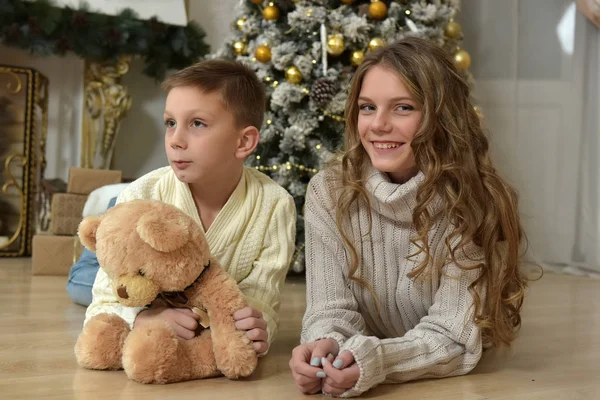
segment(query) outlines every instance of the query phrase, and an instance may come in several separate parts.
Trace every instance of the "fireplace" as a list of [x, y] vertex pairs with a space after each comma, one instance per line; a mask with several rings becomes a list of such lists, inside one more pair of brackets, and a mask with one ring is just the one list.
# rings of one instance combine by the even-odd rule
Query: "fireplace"
[[45, 151], [47, 120], [48, 79], [34, 69], [0, 64], [0, 256], [29, 256], [31, 252], [31, 240], [40, 223], [40, 183], [43, 177], [46, 164]]

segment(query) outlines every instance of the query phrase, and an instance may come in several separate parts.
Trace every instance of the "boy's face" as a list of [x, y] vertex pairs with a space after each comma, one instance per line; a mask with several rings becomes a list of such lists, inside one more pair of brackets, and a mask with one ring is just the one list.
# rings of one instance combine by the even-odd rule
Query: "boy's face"
[[167, 97], [164, 118], [166, 128], [165, 141], [166, 154], [170, 164], [179, 180], [186, 183], [196, 183], [223, 176], [223, 172], [234, 169], [241, 163], [237, 152], [240, 141], [241, 130], [236, 127], [234, 116], [223, 106], [221, 96], [218, 92], [206, 93], [195, 87], [176, 87], [171, 89]]

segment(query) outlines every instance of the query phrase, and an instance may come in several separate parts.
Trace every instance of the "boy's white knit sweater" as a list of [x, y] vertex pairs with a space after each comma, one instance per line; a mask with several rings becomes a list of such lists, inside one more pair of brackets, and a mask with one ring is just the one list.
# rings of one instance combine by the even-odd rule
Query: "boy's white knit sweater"
[[[250, 306], [262, 311], [266, 321], [270, 342], [274, 338], [278, 328], [278, 311], [280, 303], [280, 294], [295, 247], [295, 231], [296, 211], [293, 199], [285, 190], [264, 174], [251, 168], [245, 168], [240, 181], [229, 199], [205, 234], [212, 254], [238, 283]], [[171, 204], [181, 209], [190, 216], [202, 227], [199, 215], [188, 185], [179, 181], [170, 167], [164, 167], [149, 173], [129, 185], [118, 197], [117, 204], [135, 199], [155, 199]], [[112, 290], [110, 279], [100, 267], [93, 288], [93, 300], [86, 312], [85, 324], [91, 317], [100, 313], [111, 313], [119, 315], [132, 326], [137, 315], [143, 308], [126, 307], [119, 304]]]

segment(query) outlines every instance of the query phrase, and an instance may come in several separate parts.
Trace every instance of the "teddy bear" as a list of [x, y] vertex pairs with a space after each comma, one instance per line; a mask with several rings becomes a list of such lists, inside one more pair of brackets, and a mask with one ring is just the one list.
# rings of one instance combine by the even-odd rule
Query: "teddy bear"
[[80, 366], [88, 369], [105, 370], [124, 370], [128, 377], [136, 382], [161, 384], [219, 376], [235, 379], [252, 375], [257, 365], [258, 357], [244, 331], [236, 330], [232, 313], [248, 305], [235, 281], [211, 254], [202, 230], [194, 220], [178, 208], [156, 200], [135, 200], [118, 204], [101, 216], [86, 217], [79, 225], [78, 235], [83, 245], [96, 254], [100, 266], [110, 278], [115, 296], [123, 306], [142, 307], [161, 302], [178, 307], [185, 307], [204, 316], [194, 338], [190, 340], [181, 340], [165, 321], [153, 321], [131, 327], [117, 314], [97, 314], [86, 323], [75, 345], [76, 358]]

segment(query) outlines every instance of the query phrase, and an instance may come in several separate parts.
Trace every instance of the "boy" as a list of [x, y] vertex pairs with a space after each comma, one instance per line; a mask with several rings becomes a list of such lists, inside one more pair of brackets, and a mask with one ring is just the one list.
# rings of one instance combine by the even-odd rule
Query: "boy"
[[[250, 306], [235, 312], [236, 328], [246, 331], [259, 355], [265, 355], [278, 329], [279, 295], [294, 251], [296, 211], [292, 196], [269, 178], [255, 169], [244, 167], [243, 162], [256, 148], [264, 115], [265, 101], [264, 87], [252, 70], [235, 61], [211, 60], [202, 62], [182, 70], [168, 78], [162, 85], [168, 92], [164, 116], [166, 129], [165, 147], [170, 166], [152, 171], [129, 185], [118, 197], [117, 204], [135, 199], [155, 199], [177, 206], [197, 221], [204, 231], [212, 253], [238, 283]], [[93, 301], [87, 309], [85, 324], [93, 316], [100, 313], [116, 313], [129, 323], [131, 327], [158, 319], [165, 320], [183, 340], [192, 338], [198, 325], [198, 316], [188, 309], [161, 308], [137, 308], [120, 306], [112, 291], [109, 279], [103, 270], [99, 269], [93, 287]]]

